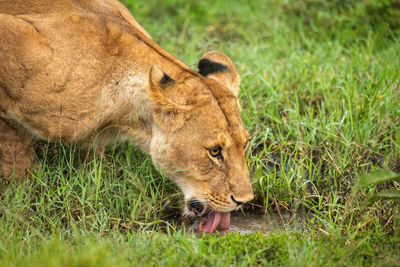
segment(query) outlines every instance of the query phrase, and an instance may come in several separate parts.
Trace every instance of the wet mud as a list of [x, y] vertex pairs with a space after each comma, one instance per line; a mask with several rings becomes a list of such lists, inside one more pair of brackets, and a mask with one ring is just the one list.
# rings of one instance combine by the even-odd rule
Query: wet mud
[[[277, 231], [290, 232], [295, 230], [299, 230], [303, 228], [305, 224], [306, 216], [302, 214], [298, 213], [294, 214], [286, 213], [270, 213], [266, 214], [258, 213], [231, 213], [231, 224], [228, 230], [219, 230], [218, 234], [223, 236], [228, 234], [232, 232], [238, 232], [242, 234], [251, 234], [257, 232], [264, 234], [268, 234]], [[198, 229], [198, 221], [190, 225], [186, 225], [185, 227], [189, 232], [193, 232], [200, 235], [202, 234]]]

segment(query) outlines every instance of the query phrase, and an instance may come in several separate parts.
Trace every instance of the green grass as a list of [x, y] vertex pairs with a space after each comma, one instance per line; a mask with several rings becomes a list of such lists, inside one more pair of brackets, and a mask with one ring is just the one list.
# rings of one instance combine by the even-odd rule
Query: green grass
[[24, 246], [20, 248], [20, 241], [10, 241], [11, 248], [3, 259], [3, 265], [8, 266], [14, 264], [22, 266], [32, 265], [49, 266], [124, 266], [128, 265], [143, 266], [220, 266], [233, 265], [244, 266], [260, 264], [264, 265], [305, 266], [321, 265], [326, 266], [341, 264], [358, 265], [380, 264], [386, 266], [394, 266], [398, 261], [397, 252], [400, 248], [398, 240], [392, 239], [388, 240], [386, 236], [372, 236], [364, 235], [359, 238], [350, 241], [343, 238], [308, 235], [306, 239], [301, 233], [292, 234], [276, 233], [265, 236], [258, 233], [248, 236], [232, 233], [224, 237], [217, 237], [210, 235], [199, 238], [180, 232], [176, 232], [172, 235], [161, 234], [157, 232], [148, 233], [129, 233], [125, 235], [117, 234], [104, 237], [93, 235], [78, 234], [74, 239], [51, 235], [45, 242], [29, 241], [30, 247]]
[[246, 126], [253, 138], [248, 156], [256, 198], [253, 205], [246, 206], [246, 211], [255, 208], [270, 212], [280, 211], [305, 212], [309, 218], [303, 230], [290, 233], [278, 232], [266, 236], [255, 234], [243, 236], [234, 233], [224, 237], [209, 235], [198, 237], [179, 228], [180, 221], [176, 219], [182, 204], [179, 189], [151, 166], [151, 159], [127, 144], [110, 147], [107, 152], [107, 163], [97, 159], [79, 164], [74, 147], [53, 146], [39, 151], [40, 167], [33, 179], [0, 184], [0, 265], [88, 266], [137, 264], [144, 265], [254, 265], [258, 264], [299, 266], [322, 265], [398, 265], [400, 261], [400, 207], [394, 200], [381, 200], [371, 204], [367, 197], [384, 188], [399, 189], [400, 182], [388, 182], [363, 190], [353, 197], [350, 189], [362, 174], [381, 166], [400, 172], [400, 19], [400, 5], [398, 1], [359, 0], [351, 1], [284, 0], [144, 1], [124, 0], [135, 17], [162, 47], [195, 69], [202, 53], [211, 50], [220, 50], [232, 58], [242, 78], [240, 99], [243, 106], [242, 115]]

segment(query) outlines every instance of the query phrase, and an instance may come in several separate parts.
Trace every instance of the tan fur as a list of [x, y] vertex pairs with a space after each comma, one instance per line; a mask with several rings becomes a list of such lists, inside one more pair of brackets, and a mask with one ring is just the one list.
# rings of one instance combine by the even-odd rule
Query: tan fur
[[[231, 60], [220, 52], [208, 52], [202, 57], [225, 65], [229, 69], [203, 77], [169, 54], [156, 44], [122, 4], [114, 0], [0, 0], [0, 171], [5, 177], [22, 176], [35, 162], [32, 147], [34, 138], [52, 141], [76, 142], [86, 146], [94, 142], [101, 149], [118, 137], [120, 141], [128, 140], [134, 142], [151, 155], [153, 162], [177, 182], [187, 199], [198, 198], [215, 210], [220, 212], [229, 211], [237, 207], [230, 197], [242, 202], [252, 199], [253, 195], [243, 148], [249, 137], [243, 126], [237, 102], [240, 79]], [[223, 161], [210, 156], [208, 148], [222, 146]], [[169, 83], [162, 83], [165, 72], [174, 80]]]

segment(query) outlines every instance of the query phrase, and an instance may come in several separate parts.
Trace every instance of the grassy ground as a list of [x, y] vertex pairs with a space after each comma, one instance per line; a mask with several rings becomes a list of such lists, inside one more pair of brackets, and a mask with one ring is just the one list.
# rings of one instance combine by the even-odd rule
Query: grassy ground
[[74, 147], [51, 146], [38, 152], [41, 163], [34, 179], [0, 184], [0, 265], [89, 266], [138, 264], [145, 265], [250, 265], [261, 264], [299, 266], [322, 265], [398, 265], [400, 261], [400, 205], [390, 200], [368, 203], [366, 197], [381, 187], [399, 188], [400, 183], [392, 182], [368, 188], [353, 198], [350, 194], [351, 187], [359, 175], [377, 167], [387, 167], [400, 172], [400, 89], [400, 2], [391, 0], [382, 1], [364, 0], [346, 1], [286, 0], [142, 1], [124, 0], [135, 17], [164, 48], [194, 68], [202, 54], [209, 50], [221, 50], [233, 59], [242, 78], [241, 100], [245, 125], [253, 137], [248, 156], [256, 199], [246, 210], [261, 209], [267, 212], [287, 211], [307, 213], [309, 218], [303, 230], [289, 233], [279, 232], [264, 236], [260, 234], [245, 235], [231, 234], [227, 236], [205, 235], [199, 238], [179, 228], [179, 221], [175, 220], [181, 206], [181, 195], [177, 188], [154, 169], [149, 158], [127, 144], [108, 148], [107, 162], [96, 160], [77, 165]]

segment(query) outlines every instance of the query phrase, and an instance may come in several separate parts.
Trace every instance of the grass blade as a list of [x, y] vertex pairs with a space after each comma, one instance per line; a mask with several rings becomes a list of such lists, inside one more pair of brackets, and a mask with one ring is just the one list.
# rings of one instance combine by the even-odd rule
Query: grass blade
[[400, 190], [394, 189], [389, 189], [391, 190], [386, 190], [377, 194], [373, 196], [369, 199], [370, 202], [374, 202], [379, 199], [387, 199], [400, 200]]
[[391, 190], [384, 191], [377, 194], [378, 197], [387, 198], [396, 199], [400, 200], [400, 190], [395, 189], [391, 189]]
[[352, 190], [353, 195], [359, 191], [360, 189], [365, 187], [369, 185], [380, 183], [393, 180], [399, 180], [400, 176], [400, 174], [398, 174], [388, 169], [378, 169], [372, 172], [361, 176], [360, 178], [354, 186]]

